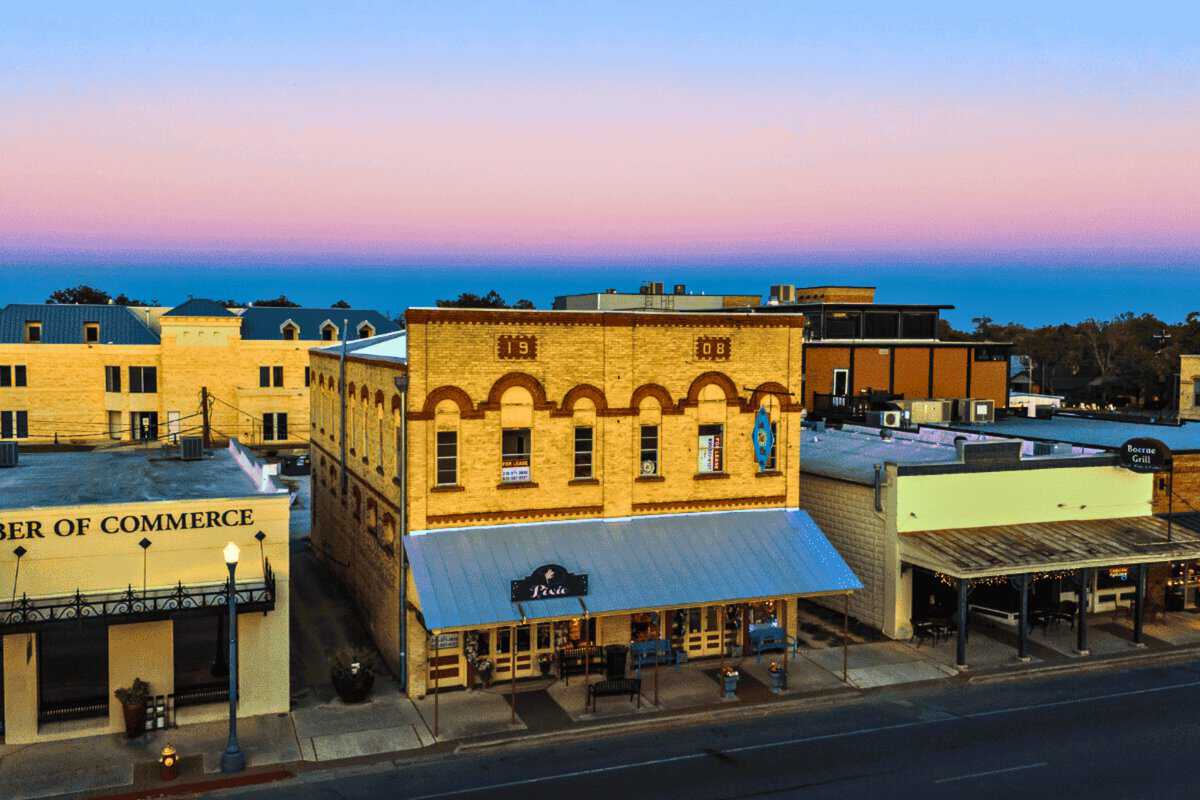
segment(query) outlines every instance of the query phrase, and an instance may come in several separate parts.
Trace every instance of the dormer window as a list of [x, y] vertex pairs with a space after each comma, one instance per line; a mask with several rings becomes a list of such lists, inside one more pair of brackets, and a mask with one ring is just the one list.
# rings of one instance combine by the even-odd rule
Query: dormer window
[[85, 343], [98, 343], [100, 340], [100, 328], [99, 323], [93, 322], [84, 323], [83, 336]]
[[365, 322], [358, 328], [358, 338], [368, 338], [375, 335], [375, 330], [370, 324]]
[[297, 325], [289, 319], [281, 327], [282, 335], [284, 340], [297, 340], [299, 337], [299, 329]]
[[37, 343], [42, 341], [42, 324], [38, 321], [27, 321], [25, 327], [25, 341], [28, 343]]
[[325, 341], [337, 341], [338, 332], [337, 327], [332, 322], [326, 321], [321, 328], [321, 338]]

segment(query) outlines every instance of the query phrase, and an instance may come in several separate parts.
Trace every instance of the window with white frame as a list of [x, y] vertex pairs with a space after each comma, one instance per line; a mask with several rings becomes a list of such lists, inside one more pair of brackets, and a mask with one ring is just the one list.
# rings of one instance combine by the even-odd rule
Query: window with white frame
[[288, 439], [288, 416], [286, 412], [268, 412], [263, 414], [262, 421], [263, 441], [281, 441]]
[[590, 479], [594, 477], [593, 472], [594, 431], [592, 427], [579, 426], [574, 428], [574, 479]]
[[458, 444], [456, 431], [438, 431], [436, 435], [436, 484], [440, 486], [450, 486], [457, 485], [458, 480], [457, 476]]
[[698, 443], [698, 472], [706, 474], [724, 472], [723, 452], [724, 438], [722, 424], [707, 424], [699, 426]]
[[660, 471], [660, 458], [659, 425], [641, 425], [640, 430], [640, 475], [645, 477], [658, 476]]
[[28, 438], [28, 412], [24, 410], [9, 411], [0, 411], [0, 439]]
[[502, 458], [501, 481], [507, 483], [531, 482], [531, 433], [529, 428], [519, 428], [517, 429], [505, 429], [502, 433]]

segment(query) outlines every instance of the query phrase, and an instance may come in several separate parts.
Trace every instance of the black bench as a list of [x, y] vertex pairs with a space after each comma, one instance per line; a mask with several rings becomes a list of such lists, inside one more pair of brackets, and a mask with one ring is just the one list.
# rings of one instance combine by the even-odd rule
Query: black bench
[[588, 704], [592, 711], [596, 711], [596, 698], [603, 696], [628, 696], [631, 702], [636, 698], [637, 706], [640, 710], [641, 688], [641, 680], [636, 678], [626, 678], [624, 679], [612, 679], [602, 681], [588, 685]]

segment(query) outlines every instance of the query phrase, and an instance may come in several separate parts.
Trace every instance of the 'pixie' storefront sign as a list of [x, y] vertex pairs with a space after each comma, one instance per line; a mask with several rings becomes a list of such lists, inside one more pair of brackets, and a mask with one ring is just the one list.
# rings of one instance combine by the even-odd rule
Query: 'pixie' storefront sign
[[1120, 447], [1119, 454], [1122, 465], [1133, 471], [1143, 473], [1150, 473], [1168, 471], [1172, 466], [1172, 453], [1166, 444], [1156, 439], [1148, 438], [1135, 438], [1127, 441]]
[[569, 573], [564, 567], [556, 564], [548, 564], [535, 568], [528, 577], [511, 581], [511, 602], [517, 602], [555, 598], [575, 597], [587, 595], [588, 590], [588, 575]]

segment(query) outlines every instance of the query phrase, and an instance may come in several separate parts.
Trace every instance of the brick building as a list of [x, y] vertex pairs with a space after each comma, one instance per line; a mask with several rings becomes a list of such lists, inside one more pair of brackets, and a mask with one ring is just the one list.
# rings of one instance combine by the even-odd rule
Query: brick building
[[398, 330], [396, 324], [374, 310], [255, 307], [232, 310], [212, 301], [193, 299], [173, 308], [126, 307], [113, 305], [9, 305], [0, 311], [0, 439], [19, 439], [24, 444], [100, 444], [145, 438], [162, 440], [201, 429], [201, 389], [208, 388], [210, 425], [216, 440], [237, 437], [246, 444], [298, 445], [308, 440], [309, 347], [340, 338], [346, 320], [350, 339]]
[[629, 640], [660, 640], [693, 656], [715, 655], [759, 625], [794, 630], [797, 596], [846, 595], [859, 584], [799, 505], [800, 370], [803, 319], [794, 315], [561, 312], [410, 309], [405, 333], [352, 344], [313, 351], [313, 545], [352, 593], [380, 649], [415, 696], [437, 687], [465, 686], [486, 662], [496, 679], [533, 676], [542, 664]]
[[1178, 406], [1180, 417], [1184, 419], [1200, 420], [1200, 355], [1185, 354], [1180, 356], [1180, 373]]
[[959, 665], [966, 665], [966, 625], [969, 618], [983, 616], [1013, 626], [1023, 643], [1031, 608], [1058, 612], [1067, 600], [1083, 611], [1076, 621], [1080, 651], [1087, 651], [1087, 613], [1136, 605], [1139, 621], [1143, 600], [1164, 608], [1168, 599], [1168, 583], [1175, 566], [1200, 556], [1200, 536], [1152, 514], [1152, 490], [1156, 476], [1130, 471], [1105, 449], [1063, 445], [1054, 448], [980, 433], [923, 428], [918, 431], [895, 431], [849, 425], [839, 429], [808, 422], [802, 434], [801, 502], [865, 585], [850, 601], [853, 615], [892, 638], [907, 639], [927, 623], [958, 621]]

